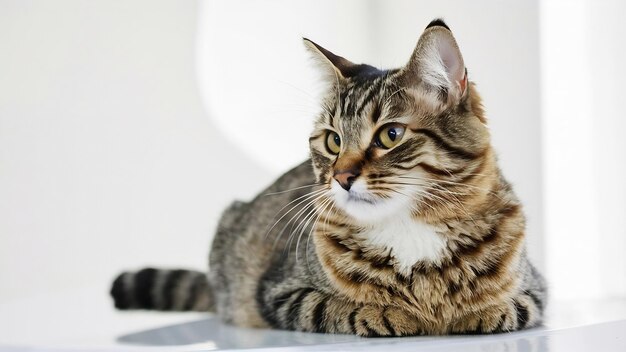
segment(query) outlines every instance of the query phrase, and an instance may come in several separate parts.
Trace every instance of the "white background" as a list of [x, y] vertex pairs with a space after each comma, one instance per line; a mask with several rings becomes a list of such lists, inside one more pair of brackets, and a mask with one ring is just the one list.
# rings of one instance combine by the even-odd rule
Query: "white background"
[[484, 98], [494, 142], [503, 169], [526, 206], [530, 255], [547, 272], [557, 297], [625, 295], [624, 226], [625, 201], [623, 120], [619, 92], [623, 90], [619, 64], [624, 61], [623, 26], [619, 22], [625, 6], [619, 3], [578, 1], [573, 6], [557, 2], [445, 1], [427, 3], [408, 1], [285, 1], [259, 2], [239, 0], [198, 4], [191, 1], [0, 1], [0, 301], [107, 283], [122, 269], [150, 266], [205, 268], [211, 235], [222, 208], [236, 197], [247, 198], [307, 155], [306, 136], [315, 111], [316, 80], [299, 38], [306, 36], [349, 59], [385, 67], [404, 64], [424, 27], [433, 18], [443, 16], [455, 33], [470, 73]]

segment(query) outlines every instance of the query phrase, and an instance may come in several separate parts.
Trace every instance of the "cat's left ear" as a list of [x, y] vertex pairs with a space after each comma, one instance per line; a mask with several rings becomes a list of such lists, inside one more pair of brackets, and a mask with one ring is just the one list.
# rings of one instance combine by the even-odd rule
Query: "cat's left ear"
[[429, 24], [420, 38], [409, 62], [404, 69], [407, 85], [419, 85], [430, 91], [436, 92], [447, 101], [459, 99], [465, 95], [468, 87], [467, 73], [461, 53], [456, 41], [449, 27], [441, 19], [436, 19]]
[[325, 79], [330, 83], [337, 83], [338, 80], [342, 80], [353, 76], [361, 65], [355, 64], [348, 60], [331, 52], [310, 40], [306, 38], [303, 38], [303, 42], [306, 48], [310, 53], [312, 57], [316, 62], [318, 66], [326, 76]]

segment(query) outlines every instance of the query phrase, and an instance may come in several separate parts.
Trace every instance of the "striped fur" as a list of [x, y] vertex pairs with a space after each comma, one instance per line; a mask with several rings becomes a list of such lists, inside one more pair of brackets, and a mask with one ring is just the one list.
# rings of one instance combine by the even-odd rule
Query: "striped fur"
[[114, 300], [115, 307], [122, 310], [133, 309], [146, 309], [168, 311], [214, 311], [213, 293], [209, 286], [206, 274], [201, 272], [186, 270], [169, 270], [146, 268], [136, 272], [126, 272], [119, 275], [114, 281], [110, 292]]
[[[406, 67], [383, 71], [367, 65], [355, 64], [305, 39], [305, 44], [314, 56], [328, 82], [328, 90], [310, 138], [311, 159], [288, 172], [250, 202], [236, 202], [222, 215], [209, 257], [209, 278], [215, 310], [225, 322], [241, 326], [362, 335], [371, 337], [436, 334], [500, 333], [540, 325], [546, 301], [546, 283], [529, 261], [525, 249], [525, 220], [520, 202], [498, 168], [480, 98], [474, 84], [469, 82], [460, 51], [448, 27], [439, 19], [427, 27]], [[112, 291], [133, 293], [115, 302], [125, 308], [141, 308], [147, 299], [125, 282], [140, 282], [138, 273], [133, 279], [121, 275]], [[389, 149], [376, 136], [390, 123], [403, 128], [402, 140]], [[326, 145], [329, 133], [340, 135], [341, 145], [337, 156]], [[172, 307], [175, 300], [150, 298], [153, 307]], [[349, 185], [339, 183], [337, 174], [352, 175]], [[169, 280], [154, 280], [154, 287], [183, 287], [164, 283]]]

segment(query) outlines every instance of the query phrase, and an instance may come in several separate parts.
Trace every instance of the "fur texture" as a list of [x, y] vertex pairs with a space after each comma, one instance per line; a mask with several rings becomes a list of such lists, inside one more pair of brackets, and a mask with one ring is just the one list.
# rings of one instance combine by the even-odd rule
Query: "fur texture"
[[[237, 202], [224, 212], [212, 245], [208, 281], [201, 281], [200, 276], [176, 271], [124, 274], [117, 279], [112, 291], [118, 308], [201, 309], [214, 310], [224, 321], [235, 325], [370, 336], [506, 332], [540, 325], [547, 291], [543, 279], [527, 259], [524, 242], [525, 222], [521, 204], [499, 170], [476, 85], [468, 81], [463, 59], [450, 29], [439, 19], [427, 27], [406, 67], [383, 71], [367, 65], [355, 64], [305, 39], [305, 43], [328, 82], [328, 90], [310, 139], [311, 159], [288, 172], [249, 203]], [[334, 154], [329, 141], [339, 143]]]

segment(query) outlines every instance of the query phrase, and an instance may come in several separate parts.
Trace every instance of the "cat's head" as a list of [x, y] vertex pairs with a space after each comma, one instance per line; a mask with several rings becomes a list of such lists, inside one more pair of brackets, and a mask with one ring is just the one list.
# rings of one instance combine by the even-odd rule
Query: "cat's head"
[[[355, 64], [306, 39], [305, 44], [321, 69], [328, 87], [322, 105], [322, 109], [310, 138], [311, 157], [318, 182], [330, 187], [330, 198], [337, 208], [359, 222], [375, 222], [403, 212], [427, 216], [457, 211], [464, 206], [462, 193], [456, 191], [459, 185], [468, 185], [485, 170], [490, 148], [489, 135], [479, 97], [473, 85], [468, 81], [467, 73], [460, 50], [448, 26], [442, 20], [435, 20], [428, 25], [420, 38], [408, 63], [400, 69], [382, 70], [363, 64]], [[471, 193], [472, 188], [463, 188]]]

